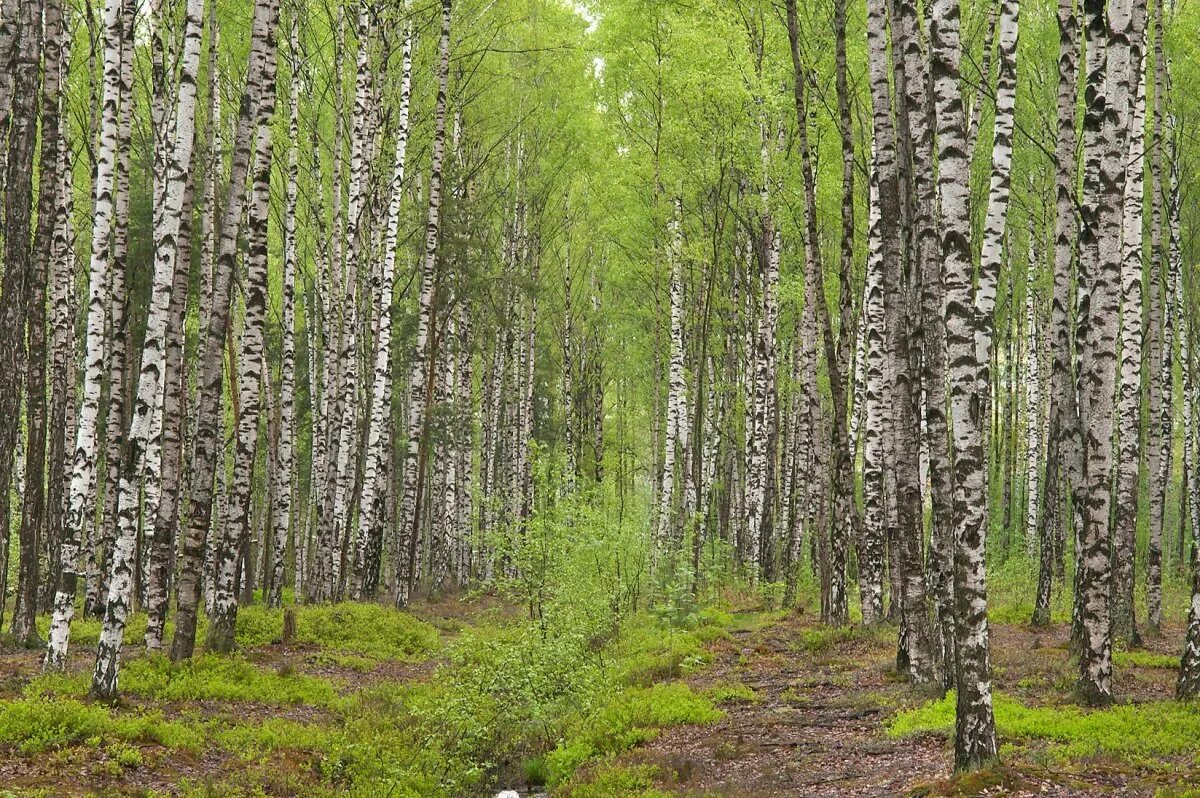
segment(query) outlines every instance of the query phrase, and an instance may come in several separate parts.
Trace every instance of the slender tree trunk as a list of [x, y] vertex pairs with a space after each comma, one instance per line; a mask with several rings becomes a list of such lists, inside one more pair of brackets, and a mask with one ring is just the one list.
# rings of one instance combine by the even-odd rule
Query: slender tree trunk
[[[391, 360], [391, 307], [401, 208], [405, 189], [404, 174], [409, 128], [413, 26], [409, 20], [403, 48], [401, 94], [382, 273], [374, 297], [378, 322], [378, 333], [373, 357], [374, 375], [363, 487], [359, 517], [356, 561], [362, 561], [364, 574], [368, 550], [374, 538], [382, 539], [383, 531], [380, 517], [373, 513], [384, 455], [386, 423], [390, 413], [387, 388], [388, 372]], [[354, 590], [359, 599], [373, 588], [359, 574]]]
[[668, 233], [670, 240], [668, 254], [670, 310], [670, 342], [664, 442], [654, 554], [660, 560], [673, 554], [681, 535], [676, 496], [676, 484], [685, 468], [677, 468], [678, 452], [687, 448], [688, 426], [686, 416], [687, 387], [685, 377], [683, 329], [682, 236], [682, 201], [677, 197], [672, 204], [673, 211]]
[[121, 111], [117, 135], [115, 210], [112, 249], [108, 406], [105, 418], [106, 453], [103, 513], [99, 518], [84, 607], [86, 615], [103, 617], [114, 546], [118, 531], [118, 503], [123, 456], [126, 452], [125, 434], [128, 422], [128, 394], [132, 376], [129, 362], [129, 300], [128, 235], [132, 149], [133, 87], [136, 0], [126, 0], [121, 13], [123, 18], [120, 78], [120, 97]]
[[[5, 298], [5, 304], [20, 302], [20, 293], [27, 294], [27, 308], [7, 308], [1, 318], [4, 332], [16, 331], [15, 346], [6, 347], [6, 361], [0, 368], [9, 373], [1, 387], [7, 392], [15, 379], [19, 395], [20, 372], [27, 371], [25, 484], [21, 511], [19, 572], [12, 627], [12, 637], [34, 648], [40, 644], [35, 627], [38, 580], [38, 557], [45, 518], [44, 481], [46, 447], [46, 302], [50, 247], [54, 229], [61, 133], [59, 125], [59, 87], [61, 71], [62, 15], [58, 0], [42, 3], [27, 0], [22, 4], [17, 42], [21, 63], [13, 67], [14, 104], [9, 139], [5, 201]], [[44, 57], [45, 67], [40, 100], [42, 131], [36, 236], [30, 251], [30, 211], [32, 207], [32, 178], [38, 106], [38, 62], [43, 50], [38, 23], [39, 12], [44, 14], [45, 36]], [[9, 295], [8, 273], [19, 269], [24, 287]], [[14, 317], [24, 317], [27, 351], [22, 352], [20, 321], [15, 331], [7, 327]], [[0, 512], [8, 514], [8, 473], [0, 473], [0, 494], [6, 502]], [[1, 467], [10, 469], [11, 449], [0, 452]], [[9, 423], [16, 425], [17, 405], [2, 405], [13, 409]]]
[[449, 75], [451, 12], [451, 0], [441, 0], [441, 31], [439, 43], [438, 90], [434, 118], [435, 125], [432, 149], [428, 214], [426, 219], [417, 338], [410, 379], [408, 438], [403, 477], [404, 493], [401, 522], [396, 604], [403, 607], [409, 602], [417, 582], [422, 495], [424, 491], [424, 460], [422, 453], [427, 444], [427, 417], [432, 396], [436, 349], [431, 333], [436, 323], [433, 316], [436, 285], [438, 248]]
[[[1074, 243], [1078, 236], [1075, 207], [1076, 143], [1075, 128], [1077, 97], [1078, 20], [1071, 0], [1058, 0], [1059, 48], [1057, 94], [1055, 237], [1053, 287], [1050, 324], [1053, 356], [1050, 379], [1049, 445], [1046, 473], [1046, 509], [1043, 518], [1039, 559], [1039, 587], [1032, 621], [1036, 625], [1049, 624], [1051, 587], [1059, 567], [1057, 539], [1065, 536], [1064, 525], [1079, 530], [1084, 506], [1082, 493], [1077, 492], [1082, 482], [1082, 435], [1072, 357], [1071, 312], [1073, 284]], [[1058, 526], [1049, 524], [1057, 518]]]
[[[217, 549], [218, 558], [215, 564], [214, 597], [206, 644], [208, 651], [226, 652], [232, 649], [239, 603], [236, 578], [238, 553], [247, 551], [252, 529], [252, 485], [262, 403], [262, 376], [268, 281], [268, 227], [272, 162], [272, 123], [276, 91], [276, 29], [279, 12], [279, 0], [267, 0], [270, 4], [262, 66], [255, 89], [257, 95], [255, 145], [251, 198], [248, 209], [247, 270], [244, 284], [245, 312], [239, 362], [237, 392], [239, 410], [236, 421], [236, 443], [233, 474], [227, 501], [231, 512], [229, 525]], [[252, 560], [247, 556], [243, 571], [251, 573]]]
[[1170, 323], [1170, 302], [1165, 302], [1162, 282], [1169, 270], [1164, 237], [1166, 184], [1164, 176], [1167, 153], [1164, 94], [1167, 87], [1164, 41], [1163, 2], [1154, 2], [1154, 101], [1151, 134], [1153, 153], [1151, 164], [1151, 240], [1149, 262], [1149, 295], [1147, 329], [1147, 360], [1149, 401], [1148, 440], [1149, 509], [1146, 572], [1147, 614], [1146, 631], [1155, 637], [1161, 632], [1162, 614], [1162, 542], [1167, 489], [1172, 464], [1171, 443], [1173, 431], [1172, 383], [1173, 377]]
[[179, 260], [179, 236], [194, 139], [196, 80], [200, 56], [203, 13], [203, 0], [189, 0], [185, 22], [179, 97], [168, 156], [169, 169], [163, 197], [165, 204], [161, 218], [161, 228], [155, 231], [155, 263], [147, 327], [131, 426], [126, 440], [128, 461], [121, 464], [117, 523], [119, 530], [112, 549], [103, 624], [91, 688], [92, 696], [111, 701], [117, 694], [117, 675], [126, 622], [130, 612], [135, 576], [134, 551], [137, 539], [140, 484], [157, 480], [159, 475], [151, 472], [146, 455], [147, 447], [158, 443], [151, 440], [153, 419], [161, 396], [167, 331], [176, 269], [188, 270]]

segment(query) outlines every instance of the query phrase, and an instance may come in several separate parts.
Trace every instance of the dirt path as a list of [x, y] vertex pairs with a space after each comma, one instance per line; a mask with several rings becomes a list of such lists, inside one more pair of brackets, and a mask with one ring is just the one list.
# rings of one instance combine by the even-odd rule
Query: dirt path
[[[925, 700], [894, 674], [894, 630], [835, 632], [823, 629], [801, 616], [793, 616], [755, 630], [739, 631], [714, 646], [713, 664], [688, 680], [695, 689], [732, 694], [729, 686], [743, 685], [754, 690], [755, 700], [722, 700], [725, 717], [711, 726], [684, 726], [665, 730], [656, 740], [621, 757], [621, 764], [648, 764], [658, 767], [657, 787], [674, 795], [743, 798], [802, 796], [809, 798], [857, 798], [869, 796], [1051, 796], [1069, 798], [1100, 796], [1154, 796], [1164, 784], [1098, 761], [1081, 767], [1047, 769], [1009, 755], [1000, 769], [953, 781], [950, 743], [936, 734], [898, 740], [886, 736], [883, 724], [894, 713]], [[1026, 660], [1032, 632], [1016, 626], [1003, 628], [997, 636], [1005, 649], [1000, 661]]]
[[663, 787], [680, 793], [737, 796], [877, 796], [902, 794], [907, 785], [945, 775], [949, 766], [943, 742], [932, 737], [899, 741], [884, 737], [880, 723], [890, 707], [899, 707], [910, 692], [888, 671], [892, 652], [883, 638], [854, 634], [821, 634], [792, 617], [756, 631], [739, 631], [716, 646], [714, 663], [691, 681], [696, 690], [743, 684], [754, 691], [755, 700], [722, 702], [726, 717], [708, 727], [675, 727], [629, 757], [631, 761], [657, 765], [666, 777]]

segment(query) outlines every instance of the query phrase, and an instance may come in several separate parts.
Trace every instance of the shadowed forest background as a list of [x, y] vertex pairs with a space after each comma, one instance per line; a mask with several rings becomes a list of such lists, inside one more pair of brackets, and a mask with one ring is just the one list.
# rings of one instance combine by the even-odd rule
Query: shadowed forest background
[[1200, 465], [1197, 460], [1195, 203], [1197, 8], [1184, 0], [253, 0], [0, 0], [0, 795], [561, 796], [572, 798], [927, 795], [1200, 796]]

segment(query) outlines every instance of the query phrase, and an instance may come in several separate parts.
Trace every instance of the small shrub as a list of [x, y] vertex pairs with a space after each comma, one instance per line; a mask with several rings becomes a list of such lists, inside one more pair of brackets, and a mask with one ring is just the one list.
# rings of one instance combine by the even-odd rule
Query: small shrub
[[685, 724], [705, 724], [713, 722], [723, 715], [706, 696], [695, 693], [685, 684], [662, 684], [647, 688], [631, 688], [621, 692], [591, 714], [574, 733], [547, 756], [547, 767], [552, 785], [564, 783], [581, 765], [590, 760], [631, 748], [654, 738], [660, 728]]
[[565, 791], [566, 798], [666, 798], [667, 794], [654, 788], [654, 780], [658, 769], [650, 765], [627, 766], [609, 765], [597, 769], [586, 781], [573, 785]]
[[714, 685], [705, 691], [706, 695], [715, 703], [753, 704], [758, 703], [761, 699], [754, 689], [741, 682], [727, 682]]

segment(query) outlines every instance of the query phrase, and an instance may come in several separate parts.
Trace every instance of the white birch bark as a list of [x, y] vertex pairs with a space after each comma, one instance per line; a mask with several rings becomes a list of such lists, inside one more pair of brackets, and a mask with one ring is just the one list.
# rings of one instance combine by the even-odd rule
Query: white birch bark
[[437, 351], [430, 336], [433, 325], [433, 302], [436, 285], [437, 246], [439, 233], [450, 53], [451, 0], [441, 0], [441, 31], [438, 54], [438, 90], [435, 110], [428, 206], [422, 262], [418, 329], [409, 385], [408, 439], [403, 478], [404, 492], [401, 514], [400, 543], [396, 600], [398, 607], [407, 605], [415, 587], [418, 574], [419, 536], [421, 494], [424, 489], [424, 463], [421, 456], [426, 429], [426, 418], [433, 388], [432, 379]]
[[[373, 360], [374, 371], [365, 468], [356, 542], [356, 561], [365, 563], [370, 536], [384, 534], [379, 519], [373, 513], [385, 451], [386, 427], [390, 412], [386, 390], [391, 352], [391, 322], [392, 290], [395, 274], [401, 208], [405, 189], [404, 174], [409, 128], [413, 34], [412, 20], [407, 23], [403, 48], [400, 102], [382, 272], [374, 296], [378, 328]], [[365, 567], [360, 572], [354, 590], [356, 597], [361, 598], [364, 592], [363, 578]]]
[[[172, 288], [179, 262], [179, 235], [188, 173], [190, 169], [195, 129], [196, 83], [200, 57], [203, 10], [203, 0], [187, 0], [178, 102], [175, 112], [173, 138], [167, 157], [169, 161], [160, 229], [156, 230], [155, 261], [147, 328], [143, 346], [137, 393], [127, 443], [129, 460], [121, 470], [118, 504], [118, 534], [112, 552], [104, 619], [90, 693], [108, 701], [116, 696], [120, 653], [133, 592], [135, 546], [137, 542], [139, 483], [157, 485], [160, 458], [147, 455], [150, 448], [157, 450], [161, 437], [161, 417], [165, 346]], [[153, 509], [157, 516], [157, 501]]]
[[674, 549], [679, 537], [675, 495], [676, 483], [681, 481], [676, 464], [679, 450], [686, 450], [688, 429], [685, 417], [687, 387], [685, 378], [683, 332], [682, 233], [682, 201], [677, 197], [673, 203], [673, 214], [668, 230], [670, 241], [668, 253], [670, 310], [670, 346], [664, 444], [657, 521], [654, 545], [654, 555], [659, 558], [669, 555]]
[[1113, 547], [1113, 593], [1111, 606], [1113, 635], [1136, 645], [1140, 643], [1134, 615], [1134, 566], [1141, 457], [1141, 426], [1143, 338], [1144, 334], [1143, 301], [1143, 242], [1145, 82], [1139, 54], [1130, 64], [1142, 75], [1137, 81], [1137, 92], [1130, 124], [1125, 186], [1122, 207], [1121, 321], [1117, 432], [1119, 444], [1116, 483], [1116, 512]]
[[119, 110], [122, 30], [122, 0], [108, 0], [104, 14], [103, 103], [94, 192], [92, 247], [89, 269], [89, 295], [85, 344], [85, 368], [73, 457], [74, 465], [68, 497], [69, 507], [62, 548], [63, 573], [56, 593], [44, 664], [47, 669], [62, 669], [65, 665], [71, 621], [73, 617], [77, 584], [80, 573], [80, 546], [89, 497], [95, 486], [98, 443], [97, 430], [105, 365], [104, 351], [105, 325], [108, 307], [108, 272], [110, 263], [114, 208], [115, 168]]
[[957, 608], [955, 642], [957, 659], [955, 760], [957, 769], [973, 769], [996, 758], [997, 752], [991, 690], [985, 561], [984, 557], [988, 504], [983, 444], [984, 419], [980, 416], [978, 339], [979, 318], [973, 301], [969, 201], [969, 165], [965, 157], [964, 123], [960, 81], [959, 9], [957, 0], [935, 0], [930, 18], [930, 52], [938, 151], [938, 183], [942, 214], [942, 251], [944, 264], [946, 336], [949, 370], [955, 485], [954, 584]]

